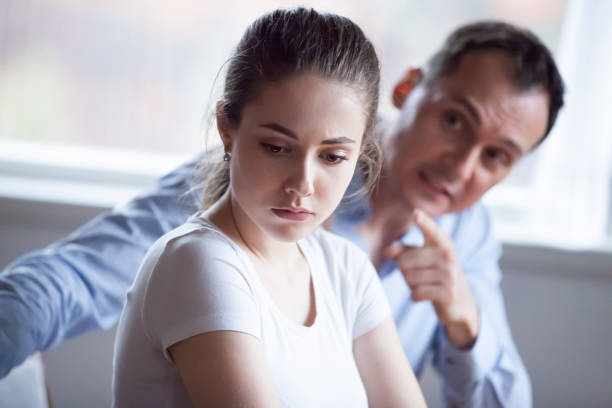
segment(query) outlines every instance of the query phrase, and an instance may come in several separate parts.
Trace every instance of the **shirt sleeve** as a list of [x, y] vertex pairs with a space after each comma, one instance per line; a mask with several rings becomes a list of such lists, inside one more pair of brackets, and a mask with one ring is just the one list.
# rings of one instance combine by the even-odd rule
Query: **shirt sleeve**
[[477, 340], [470, 350], [458, 350], [447, 340], [443, 326], [438, 328], [436, 338], [434, 352], [434, 363], [444, 382], [443, 389], [446, 405], [464, 407], [532, 407], [532, 397], [530, 380], [510, 333], [500, 286], [501, 274], [498, 264], [501, 253], [501, 246], [492, 236], [490, 222], [485, 209], [480, 203], [468, 213], [462, 215], [452, 236], [456, 246], [467, 281], [479, 307], [480, 319], [480, 328]]
[[145, 330], [152, 341], [160, 346], [166, 357], [170, 360], [167, 350], [171, 345], [200, 333], [222, 330], [238, 331], [260, 338], [260, 314], [254, 291], [250, 283], [247, 268], [238, 252], [222, 238], [216, 237], [217, 233], [209, 232], [206, 237], [196, 232], [178, 238], [169, 242], [153, 268], [146, 286], [143, 303], [143, 322]]
[[161, 179], [153, 190], [101, 215], [78, 229], [69, 236], [40, 251], [35, 251], [22, 256], [4, 269], [0, 275], [0, 378], [6, 376], [11, 369], [23, 362], [28, 355], [40, 350], [44, 350], [72, 337], [94, 329], [111, 327], [118, 319], [125, 300], [125, 294], [134, 279], [140, 263], [150, 245], [163, 234], [183, 223], [187, 217], [197, 209], [197, 192], [188, 193], [197, 159], [177, 169]]

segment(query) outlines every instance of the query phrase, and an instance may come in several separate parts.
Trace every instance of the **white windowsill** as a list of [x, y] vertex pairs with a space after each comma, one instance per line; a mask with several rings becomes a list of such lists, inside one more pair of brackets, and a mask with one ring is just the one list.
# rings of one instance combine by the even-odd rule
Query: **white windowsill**
[[567, 251], [591, 251], [612, 253], [612, 236], [591, 237], [587, 238], [574, 236], [568, 232], [565, 225], [550, 225], [534, 222], [530, 206], [532, 202], [529, 198], [530, 192], [524, 188], [506, 185], [502, 183], [486, 194], [483, 200], [489, 211], [493, 224], [495, 235], [505, 244], [510, 244], [520, 246], [536, 246], [547, 247]]
[[112, 207], [133, 197], [144, 190], [153, 186], [158, 178], [188, 160], [189, 156], [160, 154], [96, 147], [61, 146], [37, 143], [24, 143], [4, 140], [0, 140], [0, 196], [17, 199], [72, 204], [96, 207]]
[[[0, 197], [21, 200], [58, 203], [88, 207], [109, 208], [126, 201], [154, 185], [158, 178], [190, 159], [189, 156], [159, 154], [102, 148], [47, 145], [0, 140]], [[518, 246], [539, 246], [571, 251], [612, 252], [612, 243], [611, 239], [579, 244], [563, 241], [563, 235], [551, 230], [531, 230], [519, 220], [524, 219], [528, 209], [525, 203], [530, 203], [524, 189], [501, 184], [486, 195], [484, 201], [492, 216], [496, 235], [503, 243]]]

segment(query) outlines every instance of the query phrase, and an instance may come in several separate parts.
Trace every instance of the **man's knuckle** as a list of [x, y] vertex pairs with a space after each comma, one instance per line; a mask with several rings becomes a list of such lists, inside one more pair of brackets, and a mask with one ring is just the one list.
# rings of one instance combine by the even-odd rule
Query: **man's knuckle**
[[443, 248], [441, 251], [440, 255], [442, 259], [445, 263], [451, 263], [454, 255], [452, 250], [448, 248]]

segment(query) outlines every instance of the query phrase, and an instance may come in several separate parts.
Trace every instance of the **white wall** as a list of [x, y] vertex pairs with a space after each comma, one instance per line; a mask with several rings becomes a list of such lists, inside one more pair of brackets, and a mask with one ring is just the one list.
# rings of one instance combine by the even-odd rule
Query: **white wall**
[[[509, 318], [515, 340], [532, 378], [535, 407], [612, 407], [612, 391], [608, 369], [612, 364], [612, 254], [590, 253], [572, 253], [544, 248], [509, 246], [505, 250], [502, 266], [505, 272], [502, 286], [505, 296]], [[57, 407], [108, 407], [110, 403], [110, 381], [111, 375], [113, 330], [93, 332], [66, 342], [60, 346], [43, 354], [51, 401]], [[74, 228], [98, 213], [101, 209], [0, 199], [0, 267], [4, 266], [18, 255], [32, 249], [39, 248], [68, 233]], [[441, 400], [438, 394], [439, 381], [429, 369], [421, 380], [430, 407], [441, 407]]]

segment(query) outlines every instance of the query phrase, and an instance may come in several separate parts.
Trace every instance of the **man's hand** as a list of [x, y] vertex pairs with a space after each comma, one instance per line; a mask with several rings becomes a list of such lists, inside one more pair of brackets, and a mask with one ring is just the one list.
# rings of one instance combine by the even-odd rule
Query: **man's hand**
[[440, 230], [434, 221], [421, 210], [415, 210], [413, 221], [420, 229], [424, 237], [424, 247], [407, 246], [397, 242], [388, 247], [384, 252], [387, 257], [395, 260], [411, 290], [411, 297], [413, 301], [432, 301], [438, 318], [445, 327], [448, 340], [457, 348], [466, 349], [472, 347], [478, 335], [479, 327], [479, 318], [478, 307], [465, 279], [456, 255], [453, 242], [445, 233]]

